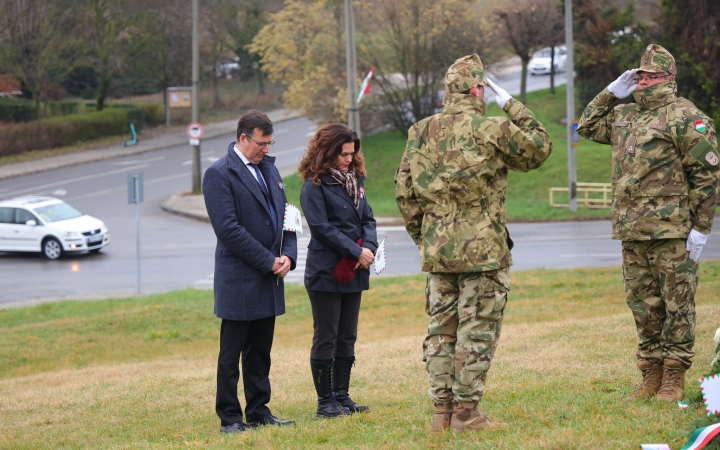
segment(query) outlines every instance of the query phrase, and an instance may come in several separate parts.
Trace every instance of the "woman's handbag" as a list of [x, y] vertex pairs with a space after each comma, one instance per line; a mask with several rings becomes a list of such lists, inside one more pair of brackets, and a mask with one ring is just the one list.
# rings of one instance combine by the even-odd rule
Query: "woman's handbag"
[[[334, 269], [334, 277], [337, 282], [341, 284], [346, 284], [352, 281], [356, 274], [357, 269], [355, 268], [358, 262], [357, 260], [351, 258], [345, 257], [341, 257], [340, 261], [336, 265]], [[361, 237], [357, 242], [358, 245], [361, 245], [363, 241]]]

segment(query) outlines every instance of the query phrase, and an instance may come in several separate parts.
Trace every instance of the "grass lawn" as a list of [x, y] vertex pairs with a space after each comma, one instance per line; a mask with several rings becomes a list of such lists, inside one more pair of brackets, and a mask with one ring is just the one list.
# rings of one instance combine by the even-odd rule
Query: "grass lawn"
[[[610, 209], [596, 210], [580, 207], [576, 214], [566, 209], [552, 208], [549, 203], [549, 187], [567, 187], [567, 168], [566, 131], [565, 126], [558, 123], [565, 115], [565, 86], [558, 86], [556, 95], [551, 95], [548, 89], [528, 93], [527, 105], [546, 127], [554, 146], [553, 153], [540, 169], [526, 173], [510, 172], [507, 196], [507, 218], [512, 221], [525, 221], [571, 219], [594, 217], [609, 217]], [[399, 132], [387, 132], [363, 138], [363, 149], [368, 169], [368, 176], [365, 186], [370, 203], [377, 216], [398, 215], [394, 195], [395, 190], [393, 179], [403, 153], [406, 141]], [[582, 144], [576, 148], [577, 180], [581, 182], [610, 182], [611, 150], [609, 146], [601, 145], [582, 139]], [[290, 203], [299, 204], [299, 189], [301, 184], [297, 175], [285, 178]], [[506, 116], [493, 101], [487, 108], [487, 116]], [[566, 197], [558, 197], [556, 201], [567, 202]]]
[[[429, 429], [432, 407], [426, 394], [428, 385], [420, 351], [426, 325], [423, 276], [372, 279], [372, 289], [363, 296], [352, 397], [371, 406], [372, 413], [333, 420], [314, 420], [315, 396], [308, 363], [313, 325], [304, 288], [292, 284], [287, 291], [287, 313], [277, 321], [272, 370], [273, 395], [270, 407], [277, 416], [297, 420], [297, 427], [264, 429], [233, 436], [221, 435], [214, 409], [215, 375], [219, 321], [212, 313], [212, 291], [189, 290], [122, 300], [50, 303], [28, 308], [0, 310], [0, 448], [212, 448], [245, 447], [270, 448], [347, 448], [617, 449], [636, 448], [642, 443], [666, 443], [677, 449], [688, 439], [687, 426], [704, 412], [651, 400], [627, 404], [619, 400], [631, 392], [640, 378], [634, 360], [635, 338], [633, 320], [625, 304], [619, 267], [589, 269], [515, 271], [500, 346], [489, 376], [482, 411], [508, 424], [507, 429], [479, 432], [432, 434]], [[702, 262], [698, 304], [696, 363], [687, 376], [690, 387], [698, 386], [695, 380], [708, 369], [713, 353], [712, 333], [720, 324], [720, 262]]]

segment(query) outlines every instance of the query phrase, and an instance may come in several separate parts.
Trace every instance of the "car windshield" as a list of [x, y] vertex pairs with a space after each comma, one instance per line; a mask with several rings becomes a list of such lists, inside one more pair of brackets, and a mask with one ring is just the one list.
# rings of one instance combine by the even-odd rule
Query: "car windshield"
[[55, 222], [81, 217], [83, 214], [71, 206], [65, 203], [56, 204], [42, 207], [40, 207], [33, 210], [46, 222]]
[[534, 54], [534, 57], [537, 58], [549, 58], [551, 57], [551, 53], [550, 49], [544, 49]]

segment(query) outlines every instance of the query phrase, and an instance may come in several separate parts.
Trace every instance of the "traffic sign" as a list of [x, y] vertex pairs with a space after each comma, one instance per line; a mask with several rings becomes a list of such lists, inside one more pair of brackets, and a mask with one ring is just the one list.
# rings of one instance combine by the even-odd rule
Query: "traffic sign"
[[204, 130], [201, 124], [197, 122], [193, 122], [188, 125], [186, 132], [187, 130], [187, 136], [191, 139], [198, 139], [202, 138]]

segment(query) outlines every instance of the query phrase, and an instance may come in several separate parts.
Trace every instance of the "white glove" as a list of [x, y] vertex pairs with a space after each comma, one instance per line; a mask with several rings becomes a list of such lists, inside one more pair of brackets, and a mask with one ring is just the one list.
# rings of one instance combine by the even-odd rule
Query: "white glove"
[[504, 108], [505, 104], [512, 98], [506, 91], [498, 86], [490, 79], [486, 79], [488, 86], [493, 92], [495, 95], [495, 100], [498, 105], [501, 109]]
[[686, 250], [690, 252], [689, 258], [695, 262], [697, 262], [703, 247], [707, 241], [708, 235], [703, 234], [693, 229], [690, 232], [688, 236], [686, 246]]
[[633, 69], [626, 71], [622, 74], [606, 88], [616, 97], [620, 99], [626, 98], [636, 90], [638, 86], [634, 79], [638, 69]]

